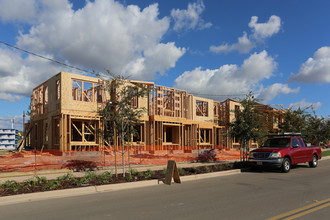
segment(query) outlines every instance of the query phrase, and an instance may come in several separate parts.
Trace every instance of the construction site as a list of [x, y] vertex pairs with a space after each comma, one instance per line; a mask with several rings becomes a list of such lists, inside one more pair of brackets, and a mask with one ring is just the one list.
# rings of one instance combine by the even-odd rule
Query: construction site
[[[132, 107], [146, 109], [136, 126], [139, 135], [132, 136], [130, 142], [125, 142], [123, 147], [119, 140], [111, 144], [106, 141], [98, 131], [102, 131], [104, 125], [99, 112], [111, 99], [111, 95], [104, 87], [105, 80], [98, 78], [64, 72], [60, 72], [40, 85], [33, 89], [30, 106], [31, 110], [30, 120], [24, 127], [24, 138], [18, 147], [18, 153], [1, 157], [0, 172], [13, 171], [23, 171], [41, 169], [49, 169], [97, 167], [120, 165], [125, 161], [129, 164], [152, 164], [157, 165], [166, 164], [169, 159], [178, 161], [195, 161], [204, 150], [212, 150], [216, 152], [215, 161], [238, 160], [240, 157], [240, 144], [234, 139], [230, 138], [228, 123], [235, 119], [235, 109], [241, 108], [241, 104], [237, 101], [230, 99], [220, 102], [192, 95], [183, 90], [156, 85], [151, 82], [129, 80], [129, 84], [148, 86], [150, 92], [147, 96], [135, 98], [131, 103]], [[261, 104], [257, 107], [267, 114], [266, 120], [270, 121], [267, 125], [269, 130], [276, 130], [280, 116], [277, 109]], [[250, 142], [249, 147], [257, 147], [258, 143]]]

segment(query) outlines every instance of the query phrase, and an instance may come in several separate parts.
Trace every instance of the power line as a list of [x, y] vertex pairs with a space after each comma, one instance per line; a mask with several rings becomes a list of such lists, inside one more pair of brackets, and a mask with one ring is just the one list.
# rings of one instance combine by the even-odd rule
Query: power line
[[[7, 46], [23, 52], [40, 58], [45, 59], [52, 62], [74, 69], [88, 73], [94, 74], [95, 73], [84, 69], [67, 64], [64, 63], [57, 60], [55, 60], [51, 58], [43, 56], [27, 50], [23, 49], [20, 48], [7, 43], [2, 41], [0, 41], [0, 43], [1, 43]], [[205, 96], [222, 97], [227, 97], [240, 96], [244, 96], [247, 94], [237, 94], [225, 95], [207, 94], [203, 94], [190, 92], [195, 95]]]
[[88, 73], [90, 73], [94, 74], [93, 72], [77, 67], [67, 64], [64, 63], [53, 59], [51, 58], [40, 55], [33, 52], [28, 51], [12, 45], [4, 42], [2, 41], [0, 41], [0, 43], [1, 43], [7, 46], [23, 52], [40, 58], [45, 59], [47, 60], [58, 64], [61, 65], [74, 69]]

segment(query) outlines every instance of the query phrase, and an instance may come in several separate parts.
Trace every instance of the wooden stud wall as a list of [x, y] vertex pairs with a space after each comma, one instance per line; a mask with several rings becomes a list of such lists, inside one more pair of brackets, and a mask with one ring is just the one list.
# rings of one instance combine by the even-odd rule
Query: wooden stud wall
[[[93, 121], [98, 129], [102, 129], [101, 119], [97, 114], [97, 110], [104, 104], [101, 102], [110, 98], [110, 94], [98, 90], [99, 86], [102, 82], [97, 78], [68, 73], [61, 72], [48, 80], [33, 90], [33, 94], [31, 98], [32, 113], [31, 120], [31, 127], [37, 123], [37, 129], [31, 132], [31, 138], [37, 132], [37, 136], [43, 137], [42, 128], [47, 126], [48, 140], [44, 138], [31, 139], [31, 145], [35, 146], [39, 148], [43, 147], [51, 149], [59, 149], [63, 151], [69, 151], [73, 149], [93, 149], [102, 144], [101, 137], [95, 134], [95, 141], [91, 142], [85, 142], [83, 136], [81, 143], [71, 141], [73, 120], [79, 120], [83, 122]], [[220, 119], [227, 121], [233, 116], [229, 113], [225, 115], [223, 112], [231, 108], [229, 102], [224, 104], [208, 99], [193, 96], [185, 91], [167, 87], [155, 85], [152, 83], [137, 81], [130, 81], [136, 84], [140, 83], [150, 87], [151, 91], [148, 97], [139, 98], [137, 102], [139, 108], [145, 107], [149, 111], [141, 117], [142, 128], [141, 133], [143, 136], [141, 142], [134, 144], [151, 145], [163, 145], [166, 141], [166, 130], [164, 134], [165, 127], [172, 126], [172, 144], [180, 146], [199, 146], [204, 144], [201, 142], [201, 130], [208, 134], [209, 143], [204, 143], [215, 146], [222, 141], [221, 129], [225, 126], [219, 126], [217, 120]], [[206, 116], [196, 116], [196, 100], [206, 102], [208, 107], [208, 111]], [[58, 131], [59, 137], [55, 137], [56, 120], [59, 122]], [[46, 104], [45, 90], [48, 95]], [[84, 128], [83, 126], [82, 133], [84, 137]], [[59, 144], [55, 143], [58, 138]]]

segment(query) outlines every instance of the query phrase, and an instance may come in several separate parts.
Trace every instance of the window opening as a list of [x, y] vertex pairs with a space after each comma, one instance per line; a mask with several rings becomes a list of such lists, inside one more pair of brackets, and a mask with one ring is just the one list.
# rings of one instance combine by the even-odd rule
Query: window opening
[[208, 102], [196, 100], [196, 114], [197, 116], [201, 116], [208, 117]]
[[44, 129], [45, 133], [45, 142], [48, 142], [48, 123], [46, 123], [45, 126], [45, 131]]
[[211, 135], [210, 129], [200, 129], [200, 139], [201, 143], [210, 143], [210, 133]]
[[55, 144], [59, 144], [60, 140], [60, 124], [59, 119], [54, 119], [54, 142]]
[[35, 142], [37, 142], [38, 134], [38, 127], [36, 123], [35, 125]]
[[99, 85], [97, 85], [94, 89], [95, 97], [97, 98], [93, 99], [97, 101], [97, 103], [103, 103], [105, 99], [103, 97], [103, 91]]
[[132, 93], [134, 93], [132, 95], [131, 106], [135, 108], [139, 107], [138, 106], [138, 99], [137, 95], [138, 91], [136, 89], [132, 89]]
[[48, 104], [48, 86], [46, 86], [44, 90], [44, 104]]
[[95, 122], [84, 122], [84, 137], [85, 141], [90, 142], [95, 142]]
[[80, 141], [81, 143], [82, 139], [82, 122], [80, 121], [72, 121], [71, 128], [71, 141]]
[[135, 125], [134, 128], [136, 130], [136, 134], [133, 134], [133, 142], [141, 142], [142, 140], [142, 135], [141, 131], [142, 131], [141, 127], [143, 126], [139, 125]]
[[77, 80], [73, 80], [72, 83], [72, 99], [78, 101], [82, 101], [82, 82]]
[[83, 87], [84, 91], [83, 95], [84, 97], [83, 96], [83, 101], [88, 102], [93, 102], [93, 83], [83, 82]]
[[166, 127], [166, 142], [172, 142], [172, 127]]
[[59, 100], [61, 96], [61, 93], [60, 80], [57, 80], [56, 83], [56, 100]]

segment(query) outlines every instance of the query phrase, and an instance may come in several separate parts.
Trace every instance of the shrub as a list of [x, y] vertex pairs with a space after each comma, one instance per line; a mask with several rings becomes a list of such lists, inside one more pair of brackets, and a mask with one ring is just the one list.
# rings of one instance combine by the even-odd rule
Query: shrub
[[204, 166], [205, 173], [206, 171], [207, 173], [210, 172], [210, 167], [208, 166]]
[[167, 168], [165, 168], [162, 170], [162, 174], [165, 175], [166, 175], [167, 171]]
[[227, 168], [231, 168], [229, 169], [233, 168], [233, 163], [225, 163], [225, 167]]
[[61, 182], [60, 178], [56, 178], [58, 179], [48, 181], [42, 188], [42, 190], [53, 190], [59, 188], [61, 186]]
[[35, 179], [36, 177], [36, 181], [39, 185], [47, 182], [48, 181], [46, 177], [42, 177], [36, 176]]
[[143, 177], [147, 179], [151, 178], [155, 173], [155, 172], [150, 170], [149, 168], [145, 173], [144, 171], [144, 176]]
[[75, 182], [74, 181], [76, 178], [71, 174], [69, 173], [60, 177], [58, 177], [58, 180], [63, 181]]
[[104, 172], [104, 173], [97, 175], [96, 174], [96, 178], [95, 181], [100, 184], [109, 183], [107, 182], [111, 181], [112, 177], [112, 174], [109, 172]]
[[209, 149], [211, 150], [206, 150], [199, 154], [198, 156], [198, 160], [201, 161], [215, 161], [216, 159], [216, 150], [214, 149]]
[[86, 172], [85, 176], [84, 176], [79, 180], [78, 185], [89, 184], [97, 182], [97, 175], [95, 173], [91, 172]]
[[85, 176], [83, 178], [85, 179], [85, 183], [90, 183], [97, 180], [97, 175], [95, 173], [91, 172], [86, 172]]
[[214, 169], [217, 171], [223, 170], [222, 169], [222, 168], [219, 164], [215, 164], [217, 165], [214, 165]]
[[125, 176], [126, 181], [132, 181], [133, 180], [133, 176], [129, 173], [129, 174]]
[[194, 165], [191, 169], [192, 173], [196, 174], [198, 170], [197, 169]]
[[139, 171], [138, 171], [134, 169], [130, 169], [130, 174], [134, 176], [138, 176], [139, 175]]
[[25, 188], [30, 188], [36, 185], [38, 185], [38, 182], [33, 178], [31, 179], [29, 179], [22, 183], [25, 185]]
[[2, 189], [3, 187], [4, 191], [9, 191], [16, 192], [22, 189], [24, 184], [23, 182], [22, 184], [15, 181], [9, 180], [8, 180], [3, 184], [1, 186]]
[[183, 176], [185, 172], [184, 171], [182, 168], [178, 168], [178, 172], [180, 176]]

